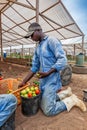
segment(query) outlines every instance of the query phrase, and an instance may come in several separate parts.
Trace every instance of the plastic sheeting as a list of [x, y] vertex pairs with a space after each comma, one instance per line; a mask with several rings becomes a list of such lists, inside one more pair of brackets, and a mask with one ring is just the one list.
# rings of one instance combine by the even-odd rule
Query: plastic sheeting
[[[31, 23], [36, 21], [36, 0], [2, 0], [0, 2], [1, 17], [2, 31], [2, 41], [3, 47], [8, 47], [22, 45], [27, 45], [32, 43], [34, 42], [30, 39], [25, 40], [23, 36], [25, 36], [27, 32], [27, 29], [30, 24]], [[39, 22], [42, 27], [43, 30], [47, 35], [51, 35], [56, 37], [61, 40], [62, 40], [74, 37], [79, 37], [83, 35], [82, 31], [80, 29], [71, 16], [67, 10], [64, 6], [62, 2], [58, 0], [39, 0]], [[11, 2], [13, 1], [13, 3]]]

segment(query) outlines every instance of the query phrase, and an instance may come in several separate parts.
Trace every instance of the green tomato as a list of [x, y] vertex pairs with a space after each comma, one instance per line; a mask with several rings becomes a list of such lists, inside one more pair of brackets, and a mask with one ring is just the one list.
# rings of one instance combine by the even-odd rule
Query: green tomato
[[35, 87], [33, 86], [29, 89], [32, 91], [36, 90], [35, 89]]
[[36, 90], [39, 88], [37, 87], [33, 88]]
[[34, 94], [33, 92], [33, 97], [36, 96], [35, 92]]
[[31, 93], [32, 95], [32, 91], [30, 89], [28, 93]]
[[25, 89], [21, 91], [22, 96], [23, 95], [26, 94], [26, 90]]
[[27, 93], [31, 90], [29, 88], [26, 88], [26, 93]]
[[35, 91], [32, 91], [32, 94], [35, 94]]
[[28, 96], [28, 94], [24, 94], [23, 97], [27, 98]]
[[41, 75], [37, 73], [36, 75], [39, 76]]

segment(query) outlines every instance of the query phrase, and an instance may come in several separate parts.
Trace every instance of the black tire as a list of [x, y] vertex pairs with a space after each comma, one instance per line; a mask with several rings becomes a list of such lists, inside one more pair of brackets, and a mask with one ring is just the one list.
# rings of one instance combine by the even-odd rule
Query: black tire
[[72, 69], [70, 65], [66, 65], [65, 67], [60, 73], [62, 84], [62, 86], [65, 86], [69, 84], [71, 80], [72, 74]]

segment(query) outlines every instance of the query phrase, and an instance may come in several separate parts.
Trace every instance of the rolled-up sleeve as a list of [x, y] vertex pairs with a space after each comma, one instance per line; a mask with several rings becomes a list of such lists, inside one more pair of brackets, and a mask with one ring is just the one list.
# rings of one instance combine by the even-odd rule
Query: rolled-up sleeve
[[31, 70], [34, 74], [35, 73], [38, 71], [39, 71], [40, 65], [39, 57], [38, 57], [36, 49], [32, 60], [32, 65]]
[[48, 43], [51, 50], [54, 54], [56, 59], [56, 61], [54, 65], [51, 67], [54, 68], [58, 71], [62, 70], [65, 66], [67, 63], [67, 59], [64, 51], [62, 47], [62, 45], [60, 41], [54, 38], [53, 38], [49, 40], [49, 43]]

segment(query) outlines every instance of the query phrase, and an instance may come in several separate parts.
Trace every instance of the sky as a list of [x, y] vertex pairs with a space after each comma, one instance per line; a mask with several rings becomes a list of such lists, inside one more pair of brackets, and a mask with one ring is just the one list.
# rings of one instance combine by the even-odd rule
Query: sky
[[87, 0], [62, 0], [62, 1], [69, 12], [79, 27], [86, 36], [87, 36]]

